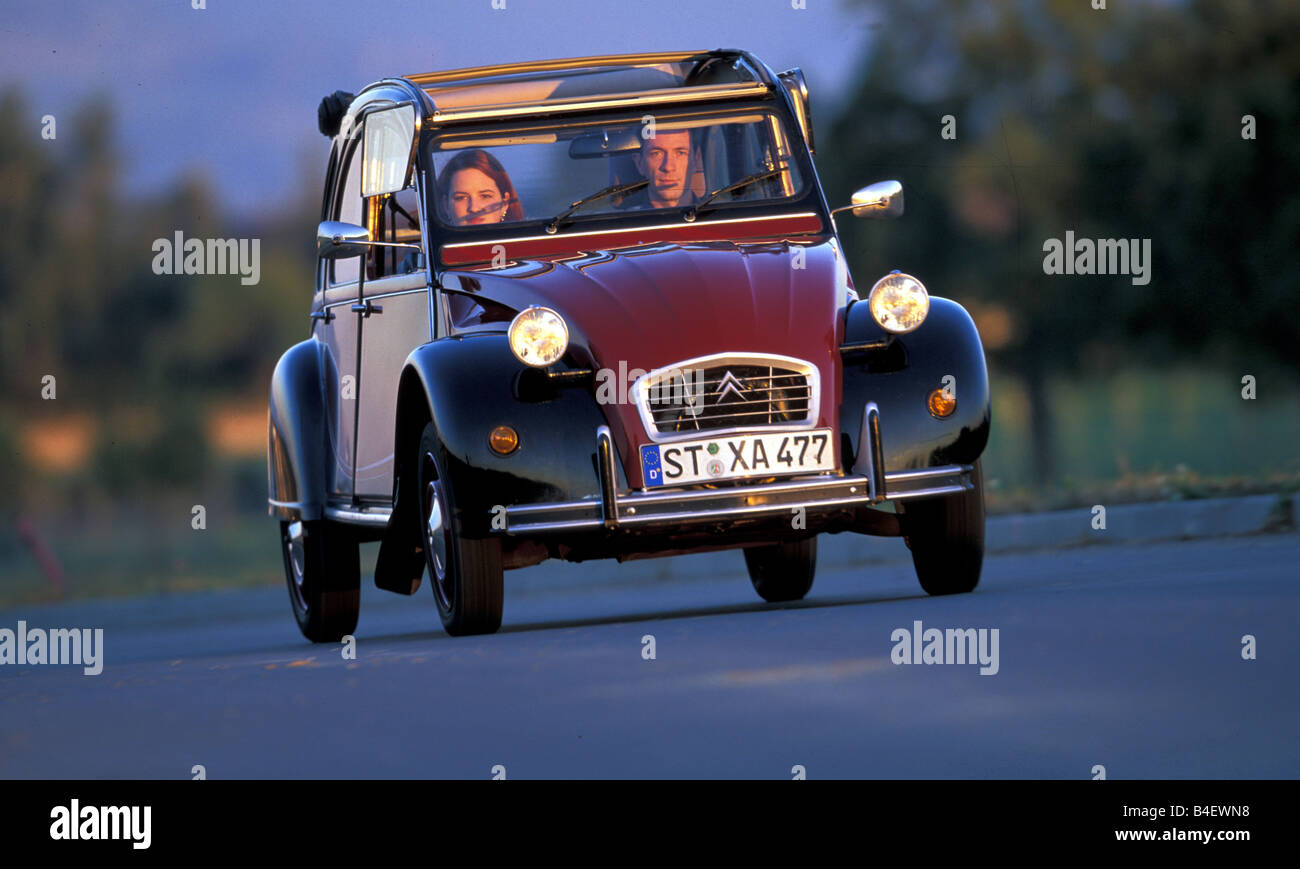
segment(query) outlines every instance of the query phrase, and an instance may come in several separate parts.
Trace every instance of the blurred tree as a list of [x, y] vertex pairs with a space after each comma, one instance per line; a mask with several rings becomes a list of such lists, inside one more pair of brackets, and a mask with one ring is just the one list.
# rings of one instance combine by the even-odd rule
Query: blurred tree
[[[13, 121], [0, 129], [0, 306], [0, 443], [9, 459], [0, 463], [8, 510], [21, 502], [51, 504], [64, 496], [83, 500], [96, 489], [109, 498], [164, 497], [168, 491], [195, 487], [219, 468], [210, 453], [204, 422], [213, 403], [264, 401], [273, 365], [285, 348], [307, 336], [306, 308], [312, 288], [315, 214], [320, 199], [322, 160], [304, 161], [299, 196], [238, 226], [222, 215], [218, 198], [201, 175], [184, 176], [163, 192], [148, 196], [123, 191], [111, 101], [99, 94], [86, 99], [68, 119], [60, 118], [56, 140], [41, 139], [39, 120], [16, 87], [0, 90], [0, 112]], [[236, 274], [194, 276], [153, 274], [153, 241], [179, 232], [186, 238], [259, 238], [261, 256], [259, 284], [245, 285]], [[57, 477], [34, 469], [19, 454], [26, 426], [33, 420], [88, 413], [98, 425], [89, 469]], [[41, 400], [42, 376], [57, 376], [57, 401]]]
[[[1293, 361], [1300, 334], [1300, 273], [1288, 266], [1300, 239], [1300, 152], [1293, 139], [1300, 122], [1300, 5], [1290, 0], [1124, 4], [1101, 10], [1070, 0], [1043, 3], [912, 0], [905, 4], [871, 5], [882, 21], [852, 101], [822, 141], [823, 173], [832, 204], [846, 203], [853, 188], [889, 176], [905, 181], [907, 216], [892, 224], [841, 220], [848, 254], [864, 291], [876, 276], [894, 267], [915, 272], [938, 294], [956, 298], [978, 311], [1006, 315], [1013, 326], [1005, 342], [989, 342], [990, 359], [1023, 379], [1029, 399], [1033, 466], [1042, 483], [1055, 478], [1049, 377], [1060, 372], [1104, 372], [1181, 354], [1231, 354], [1235, 372], [1251, 356]], [[1043, 273], [1043, 242], [1072, 230], [1080, 238], [1151, 238], [1150, 284], [1134, 285], [1128, 276], [1050, 276]], [[1256, 139], [1242, 139], [1244, 114], [1255, 117]], [[946, 115], [955, 121], [956, 138], [941, 136]]]
[[0, 92], [0, 116], [11, 120], [0, 127], [0, 304], [6, 312], [0, 319], [0, 379], [6, 395], [15, 396], [21, 391], [34, 397], [39, 390], [39, 375], [32, 380], [33, 373], [51, 371], [53, 352], [39, 345], [37, 330], [45, 324], [33, 321], [33, 304], [21, 290], [37, 281], [41, 267], [48, 263], [53, 245], [48, 227], [58, 199], [52, 194], [58, 177], [53, 157], [54, 143], [41, 138], [39, 119], [31, 112], [18, 88], [10, 87]]

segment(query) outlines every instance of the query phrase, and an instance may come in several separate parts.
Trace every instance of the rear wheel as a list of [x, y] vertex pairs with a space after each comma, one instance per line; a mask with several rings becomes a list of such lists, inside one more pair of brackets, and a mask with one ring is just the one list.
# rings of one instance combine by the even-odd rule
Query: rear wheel
[[433, 591], [444, 629], [452, 636], [492, 633], [500, 628], [503, 606], [503, 567], [500, 541], [494, 538], [468, 539], [462, 535], [462, 524], [455, 507], [455, 497], [440, 461], [441, 450], [435, 427], [429, 422], [422, 433], [417, 464], [420, 499], [420, 535]]
[[816, 536], [803, 540], [748, 548], [744, 550], [744, 557], [753, 586], [760, 597], [769, 602], [780, 602], [800, 600], [810, 591], [814, 580], [816, 557]]
[[354, 631], [358, 620], [360, 597], [359, 544], [346, 528], [321, 520], [301, 522], [281, 522], [282, 549], [289, 595], [295, 618], [304, 636], [314, 642], [335, 642]]
[[975, 488], [971, 491], [939, 498], [900, 503], [900, 520], [921, 586], [930, 595], [941, 595], [971, 592], [977, 585], [981, 574], [985, 536], [985, 514], [981, 465], [978, 460], [974, 464], [971, 478]]

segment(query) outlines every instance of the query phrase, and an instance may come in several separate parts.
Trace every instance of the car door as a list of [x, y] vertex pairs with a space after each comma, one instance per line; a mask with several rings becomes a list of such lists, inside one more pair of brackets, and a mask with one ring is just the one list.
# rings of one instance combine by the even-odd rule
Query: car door
[[[364, 319], [362, 347], [362, 389], [360, 394], [356, 480], [357, 496], [388, 503], [393, 493], [394, 450], [398, 384], [403, 365], [410, 352], [431, 339], [431, 296], [422, 254], [402, 248], [375, 247], [367, 259], [367, 278], [364, 285], [364, 297], [373, 311]], [[414, 186], [394, 194], [373, 197], [366, 202], [367, 226], [375, 240], [393, 243], [420, 243], [421, 210]]]
[[[314, 313], [317, 339], [324, 345], [326, 361], [323, 386], [330, 446], [330, 460], [333, 464], [331, 496], [348, 499], [352, 496], [354, 427], [360, 393], [357, 371], [358, 316], [351, 310], [358, 298], [359, 258], [321, 259], [319, 277], [321, 304]], [[360, 194], [361, 153], [358, 139], [345, 143], [327, 219], [359, 224], [364, 219]]]

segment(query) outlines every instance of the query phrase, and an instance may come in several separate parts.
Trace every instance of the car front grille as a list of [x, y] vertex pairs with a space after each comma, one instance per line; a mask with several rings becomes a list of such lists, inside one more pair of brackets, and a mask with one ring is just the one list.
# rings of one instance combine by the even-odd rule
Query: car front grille
[[782, 358], [733, 357], [728, 359], [698, 360], [650, 373], [642, 380], [639, 397], [641, 412], [651, 435], [681, 436], [687, 433], [779, 425], [811, 424], [815, 420], [817, 376], [815, 368], [798, 360]]

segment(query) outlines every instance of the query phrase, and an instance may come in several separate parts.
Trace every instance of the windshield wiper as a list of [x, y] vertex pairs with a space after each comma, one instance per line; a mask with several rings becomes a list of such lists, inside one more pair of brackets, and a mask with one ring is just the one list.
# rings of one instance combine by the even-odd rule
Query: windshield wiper
[[639, 181], [624, 184], [612, 185], [580, 199], [574, 202], [565, 210], [551, 219], [546, 228], [547, 234], [554, 234], [558, 230], [560, 223], [566, 219], [581, 207], [591, 202], [636, 190], [649, 185], [649, 179], [643, 179]]
[[732, 183], [713, 191], [705, 196], [697, 203], [687, 209], [683, 217], [688, 221], [693, 220], [699, 211], [718, 197], [738, 190], [751, 185], [759, 181], [778, 175], [788, 170], [789, 158], [782, 158], [771, 168], [759, 171], [746, 176]]

